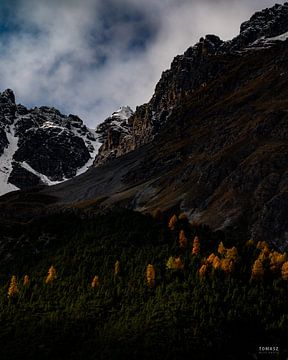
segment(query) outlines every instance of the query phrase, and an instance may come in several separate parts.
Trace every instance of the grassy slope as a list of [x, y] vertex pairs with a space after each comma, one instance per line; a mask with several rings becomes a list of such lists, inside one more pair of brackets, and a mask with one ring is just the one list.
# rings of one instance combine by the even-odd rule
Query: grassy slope
[[[259, 252], [256, 248], [238, 247], [240, 257], [232, 275], [226, 276], [221, 272], [211, 272], [204, 280], [200, 280], [197, 272], [205, 256], [217, 251], [218, 242], [223, 239], [226, 246], [231, 246], [232, 239], [224, 239], [222, 233], [213, 233], [206, 227], [196, 228], [189, 225], [185, 220], [178, 223], [174, 231], [167, 230], [167, 220], [156, 221], [150, 217], [127, 211], [106, 213], [89, 219], [73, 215], [61, 215], [36, 220], [20, 230], [29, 241], [30, 246], [11, 253], [12, 257], [0, 264], [0, 359], [7, 359], [128, 359], [183, 359], [187, 358], [204, 359], [215, 357], [217, 353], [224, 359], [230, 359], [229, 354], [235, 359], [249, 358], [248, 354], [256, 351], [257, 345], [282, 343], [281, 353], [285, 354], [285, 339], [288, 333], [287, 282], [282, 281], [279, 274], [272, 275], [267, 268], [264, 281], [250, 282], [251, 264]], [[20, 283], [25, 274], [29, 274], [31, 281], [29, 288], [20, 287], [20, 296], [7, 300], [7, 289], [11, 274], [17, 274]], [[150, 263], [156, 267], [156, 287], [150, 290], [145, 283], [145, 268]], [[166, 262], [171, 255], [180, 255], [185, 265], [184, 270], [177, 271], [166, 269]], [[198, 256], [191, 256], [192, 239], [196, 234], [200, 237], [202, 253]], [[178, 231], [183, 228], [189, 240], [187, 249], [180, 250], [178, 244]], [[57, 279], [51, 284], [45, 284], [44, 279], [52, 263], [57, 270]], [[115, 278], [113, 272], [116, 259], [121, 262], [121, 276]], [[91, 281], [95, 274], [100, 277], [100, 288], [91, 289]], [[42, 242], [43, 234], [45, 239], [50, 239], [49, 243]], [[35, 246], [40, 252], [35, 255]]]

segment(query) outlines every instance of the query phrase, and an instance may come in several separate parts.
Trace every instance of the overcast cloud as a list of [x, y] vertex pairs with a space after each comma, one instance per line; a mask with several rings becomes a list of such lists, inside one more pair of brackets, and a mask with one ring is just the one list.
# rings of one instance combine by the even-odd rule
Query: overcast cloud
[[149, 100], [162, 71], [168, 68], [174, 56], [183, 52], [207, 33], [217, 34], [223, 39], [230, 39], [238, 34], [241, 22], [245, 21], [257, 10], [274, 5], [274, 1], [268, 0], [144, 0], [10, 0], [1, 2], [0, 9], [0, 89], [13, 88], [18, 101], [29, 107], [47, 105], [56, 107], [65, 113], [73, 113], [79, 115], [89, 126], [94, 127], [122, 105], [129, 105], [133, 108]]

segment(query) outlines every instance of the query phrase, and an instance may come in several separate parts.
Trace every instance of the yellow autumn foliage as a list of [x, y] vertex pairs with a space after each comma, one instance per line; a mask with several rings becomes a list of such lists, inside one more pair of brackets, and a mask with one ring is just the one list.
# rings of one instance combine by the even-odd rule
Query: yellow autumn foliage
[[204, 264], [200, 267], [199, 272], [199, 276], [201, 279], [204, 278], [205, 274], [206, 275], [207, 270], [207, 266], [208, 265]]
[[215, 256], [214, 260], [213, 261], [212, 265], [215, 270], [221, 268], [221, 261], [218, 256]]
[[218, 246], [218, 253], [223, 256], [226, 254], [226, 249], [223, 243], [224, 242], [220, 242]]
[[180, 257], [175, 257], [175, 258], [171, 256], [168, 260], [166, 264], [166, 268], [169, 269], [171, 269], [180, 270], [184, 268], [184, 265]]
[[192, 254], [195, 255], [199, 254], [200, 250], [200, 241], [198, 237], [199, 236], [195, 236], [194, 241], [193, 239], [193, 243]]
[[10, 284], [8, 290], [8, 296], [9, 298], [14, 297], [17, 295], [18, 295], [19, 291], [18, 286], [17, 279], [15, 275], [14, 274], [11, 278]]
[[179, 234], [179, 245], [180, 249], [185, 249], [187, 246], [187, 239], [185, 235], [185, 233], [182, 229]]
[[252, 271], [251, 278], [254, 279], [262, 279], [264, 275], [264, 269], [262, 261], [258, 258], [259, 259], [256, 259], [252, 267]]
[[56, 279], [57, 275], [56, 270], [54, 266], [51, 266], [48, 271], [48, 274], [45, 281], [46, 283], [47, 284], [52, 282]]
[[28, 286], [30, 284], [30, 280], [28, 275], [25, 275], [24, 277], [23, 284], [24, 286]]
[[258, 258], [262, 263], [266, 260], [268, 259], [268, 254], [266, 253], [262, 250], [259, 255]]
[[270, 264], [270, 269], [272, 272], [276, 272], [281, 269], [283, 264], [284, 264], [287, 259], [287, 258], [286, 254], [282, 254], [276, 251], [274, 251], [269, 254]]
[[229, 249], [226, 249], [226, 253], [225, 256], [226, 258], [231, 260], [235, 262], [236, 260], [237, 262], [238, 256], [238, 251], [236, 247], [235, 246]]
[[172, 232], [175, 228], [175, 226], [177, 222], [177, 216], [174, 214], [170, 219], [168, 225], [168, 227]]
[[268, 255], [270, 251], [269, 248], [268, 244], [264, 241], [258, 241], [257, 246], [256, 245], [257, 249], [258, 249], [266, 255]]
[[114, 275], [117, 276], [120, 274], [121, 267], [120, 266], [120, 262], [118, 259], [115, 263], [114, 268]]
[[91, 283], [91, 287], [93, 288], [97, 288], [101, 285], [100, 284], [99, 276], [96, 275], [96, 277], [95, 275]]
[[155, 270], [153, 265], [149, 264], [146, 269], [146, 279], [148, 287], [154, 287], [155, 285]]
[[207, 262], [210, 264], [212, 264], [215, 258], [216, 257], [214, 253], [211, 253], [207, 259]]
[[281, 273], [283, 281], [284, 280], [288, 280], [288, 261], [286, 261], [282, 266]]
[[222, 271], [226, 273], [227, 274], [231, 273], [232, 272], [234, 268], [234, 264], [233, 260], [229, 259], [230, 258], [226, 258], [221, 260], [221, 264], [220, 266]]

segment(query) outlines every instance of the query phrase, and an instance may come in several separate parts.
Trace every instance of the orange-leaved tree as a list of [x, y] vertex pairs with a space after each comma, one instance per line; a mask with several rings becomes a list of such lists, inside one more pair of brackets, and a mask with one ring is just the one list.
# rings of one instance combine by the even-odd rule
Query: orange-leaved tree
[[264, 269], [262, 261], [258, 258], [259, 259], [256, 259], [252, 267], [252, 272], [251, 277], [252, 279], [256, 279], [258, 280], [263, 278], [264, 276]]
[[218, 246], [218, 253], [223, 256], [226, 254], [226, 249], [223, 243], [224, 242], [220, 242]]
[[198, 237], [199, 236], [195, 236], [194, 241], [193, 239], [193, 243], [192, 254], [195, 255], [196, 255], [200, 253], [200, 241]]
[[98, 277], [97, 275], [92, 279], [91, 286], [93, 288], [98, 288], [100, 285], [99, 275]]
[[213, 261], [212, 265], [215, 270], [221, 268], [221, 261], [218, 256], [215, 256], [214, 260]]
[[166, 268], [169, 269], [180, 270], [184, 268], [184, 265], [180, 257], [175, 257], [175, 258], [171, 256], [168, 260], [166, 264]]
[[30, 284], [30, 280], [28, 275], [25, 275], [23, 280], [23, 284], [24, 286], [28, 286]]
[[185, 249], [187, 246], [187, 238], [186, 238], [184, 230], [181, 230], [179, 234], [179, 245], [180, 249]]
[[115, 263], [114, 268], [114, 276], [116, 276], [120, 275], [121, 268], [120, 266], [120, 262], [118, 259]]
[[175, 227], [178, 220], [177, 221], [177, 216], [174, 214], [170, 219], [168, 224], [168, 228], [172, 231], [175, 230]]
[[282, 266], [281, 273], [283, 280], [288, 280], [288, 261], [286, 261]]
[[283, 264], [286, 262], [287, 258], [286, 254], [283, 254], [276, 251], [274, 251], [269, 254], [270, 264], [270, 269], [272, 272], [276, 272], [281, 270]]
[[48, 271], [48, 274], [45, 281], [46, 283], [47, 284], [52, 282], [57, 278], [57, 274], [56, 270], [54, 266], [51, 266]]
[[14, 274], [11, 278], [10, 284], [8, 290], [8, 297], [11, 298], [17, 296], [19, 292], [17, 279], [15, 275]]
[[153, 265], [149, 264], [146, 269], [146, 280], [148, 287], [152, 287], [151, 288], [155, 286], [155, 270]]
[[203, 279], [205, 277], [207, 270], [207, 266], [208, 265], [204, 264], [200, 267], [199, 271], [199, 275], [200, 279]]

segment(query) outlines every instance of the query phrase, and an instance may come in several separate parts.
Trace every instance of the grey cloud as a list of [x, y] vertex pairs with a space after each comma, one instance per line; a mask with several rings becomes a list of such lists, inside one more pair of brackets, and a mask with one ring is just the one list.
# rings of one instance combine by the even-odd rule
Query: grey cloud
[[226, 40], [238, 34], [240, 23], [252, 16], [254, 11], [274, 4], [270, 0], [243, 0], [239, 1], [229, 0], [158, 0], [105, 0], [23, 0], [13, 4], [13, 22], [21, 25], [19, 32], [9, 34], [0, 41], [0, 76], [2, 89], [9, 87], [14, 89], [18, 100], [25, 104], [34, 105], [53, 105], [67, 112], [76, 113], [88, 122], [90, 126], [94, 126], [122, 105], [129, 105], [133, 107], [149, 100], [162, 71], [169, 67], [174, 56], [184, 51], [206, 33], [216, 33]]

